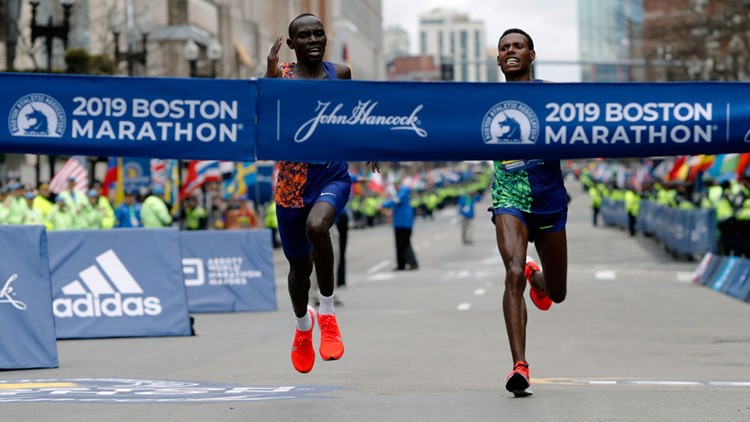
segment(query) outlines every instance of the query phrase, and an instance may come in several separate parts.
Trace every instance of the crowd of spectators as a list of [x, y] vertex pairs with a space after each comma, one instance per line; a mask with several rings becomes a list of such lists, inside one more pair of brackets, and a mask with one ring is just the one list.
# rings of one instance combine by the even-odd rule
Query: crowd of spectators
[[656, 160], [638, 160], [613, 162], [601, 161], [591, 162], [581, 170], [580, 179], [591, 200], [593, 220], [594, 225], [598, 225], [598, 214], [603, 200], [620, 201], [629, 215], [629, 231], [631, 236], [637, 235], [638, 219], [642, 201], [651, 201], [659, 206], [684, 210], [705, 209], [713, 210], [715, 216], [717, 239], [716, 251], [720, 254], [750, 257], [750, 166], [735, 169], [715, 177], [706, 171], [684, 172], [690, 176], [675, 177], [675, 158]]

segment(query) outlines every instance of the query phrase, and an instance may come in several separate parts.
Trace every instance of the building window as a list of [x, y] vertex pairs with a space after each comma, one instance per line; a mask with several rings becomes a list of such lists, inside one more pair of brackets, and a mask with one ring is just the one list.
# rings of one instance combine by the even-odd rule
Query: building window
[[445, 32], [441, 31], [438, 34], [438, 56], [442, 57], [444, 54], [444, 33]]
[[468, 32], [464, 30], [460, 32], [460, 36], [461, 38], [460, 43], [461, 57], [465, 59], [466, 58], [468, 57]]
[[481, 49], [482, 51], [481, 44], [481, 35], [479, 30], [475, 30], [475, 58], [480, 60], [481, 56]]
[[427, 48], [427, 35], [425, 31], [421, 31], [420, 36], [420, 48], [421, 54], [426, 54]]

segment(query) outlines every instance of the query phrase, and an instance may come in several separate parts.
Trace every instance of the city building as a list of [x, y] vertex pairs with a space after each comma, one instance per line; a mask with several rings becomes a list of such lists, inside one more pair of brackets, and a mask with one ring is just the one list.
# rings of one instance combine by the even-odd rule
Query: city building
[[432, 55], [427, 54], [418, 56], [399, 56], [390, 61], [388, 65], [388, 81], [420, 81], [424, 82], [431, 81], [441, 81], [441, 68], [434, 60]]
[[[470, 20], [469, 15], [446, 9], [434, 9], [419, 16], [419, 53], [432, 55], [434, 59], [441, 67], [447, 65], [452, 67], [452, 80], [466, 82], [486, 82], [488, 75], [487, 68], [488, 64], [485, 43], [485, 31], [483, 22]], [[444, 75], [450, 73], [444, 71]]]
[[579, 24], [579, 40], [583, 82], [619, 82], [635, 80], [643, 80], [643, 67], [641, 59], [642, 38], [641, 33], [643, 21], [643, 0], [578, 0]]
[[409, 34], [403, 27], [397, 26], [387, 26], [384, 31], [384, 54], [386, 63], [390, 63], [394, 58], [408, 56], [411, 54], [411, 46]]

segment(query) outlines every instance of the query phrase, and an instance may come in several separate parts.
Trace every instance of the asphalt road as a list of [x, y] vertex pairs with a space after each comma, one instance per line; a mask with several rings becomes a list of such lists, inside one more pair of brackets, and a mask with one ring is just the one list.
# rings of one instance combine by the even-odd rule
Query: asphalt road
[[543, 313], [530, 306], [527, 356], [531, 365], [533, 396], [517, 399], [505, 391], [503, 381], [512, 364], [501, 312], [504, 273], [494, 240], [494, 230], [484, 212], [475, 222], [475, 244], [461, 246], [458, 222], [452, 210], [442, 211], [434, 221], [418, 220], [413, 241], [420, 264], [419, 271], [394, 272], [393, 230], [386, 226], [350, 232], [348, 287], [338, 292], [344, 306], [336, 308], [347, 350], [342, 360], [334, 362], [317, 361], [311, 374], [295, 373], [288, 358], [294, 326], [285, 284], [286, 264], [277, 250], [275, 258], [279, 308], [278, 312], [195, 315], [195, 337], [77, 340], [59, 341], [60, 369], [0, 371], [0, 421], [428, 421], [750, 421], [750, 305], [689, 282], [697, 262], [676, 262], [650, 238], [628, 236], [623, 230], [591, 227], [588, 201], [577, 184], [569, 185], [572, 197], [568, 227], [569, 249], [569, 289], [567, 301]]

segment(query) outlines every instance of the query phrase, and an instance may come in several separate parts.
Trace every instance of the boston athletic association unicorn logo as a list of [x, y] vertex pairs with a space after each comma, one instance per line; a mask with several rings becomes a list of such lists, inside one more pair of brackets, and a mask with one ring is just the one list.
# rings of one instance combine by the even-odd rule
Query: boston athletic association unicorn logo
[[500, 133], [497, 137], [498, 140], [508, 142], [516, 142], [514, 141], [521, 138], [521, 126], [513, 117], [507, 116], [504, 112], [500, 114], [501, 118], [497, 122], [498, 127], [499, 125]]
[[497, 104], [490, 109], [485, 116], [482, 123], [482, 136], [485, 144], [532, 144], [536, 143], [539, 133], [539, 121], [533, 110], [525, 104], [520, 102], [511, 100], [502, 102]]
[[11, 109], [8, 120], [10, 132], [12, 136], [23, 137], [48, 137], [57, 138], [62, 137], [65, 132], [66, 124], [66, 116], [65, 111], [58, 101], [52, 97], [48, 95], [40, 93], [26, 95], [18, 100]]
[[31, 126], [25, 128], [25, 134], [29, 135], [48, 136], [48, 120], [45, 114], [32, 106], [32, 111], [26, 114], [27, 121], [31, 123]]

